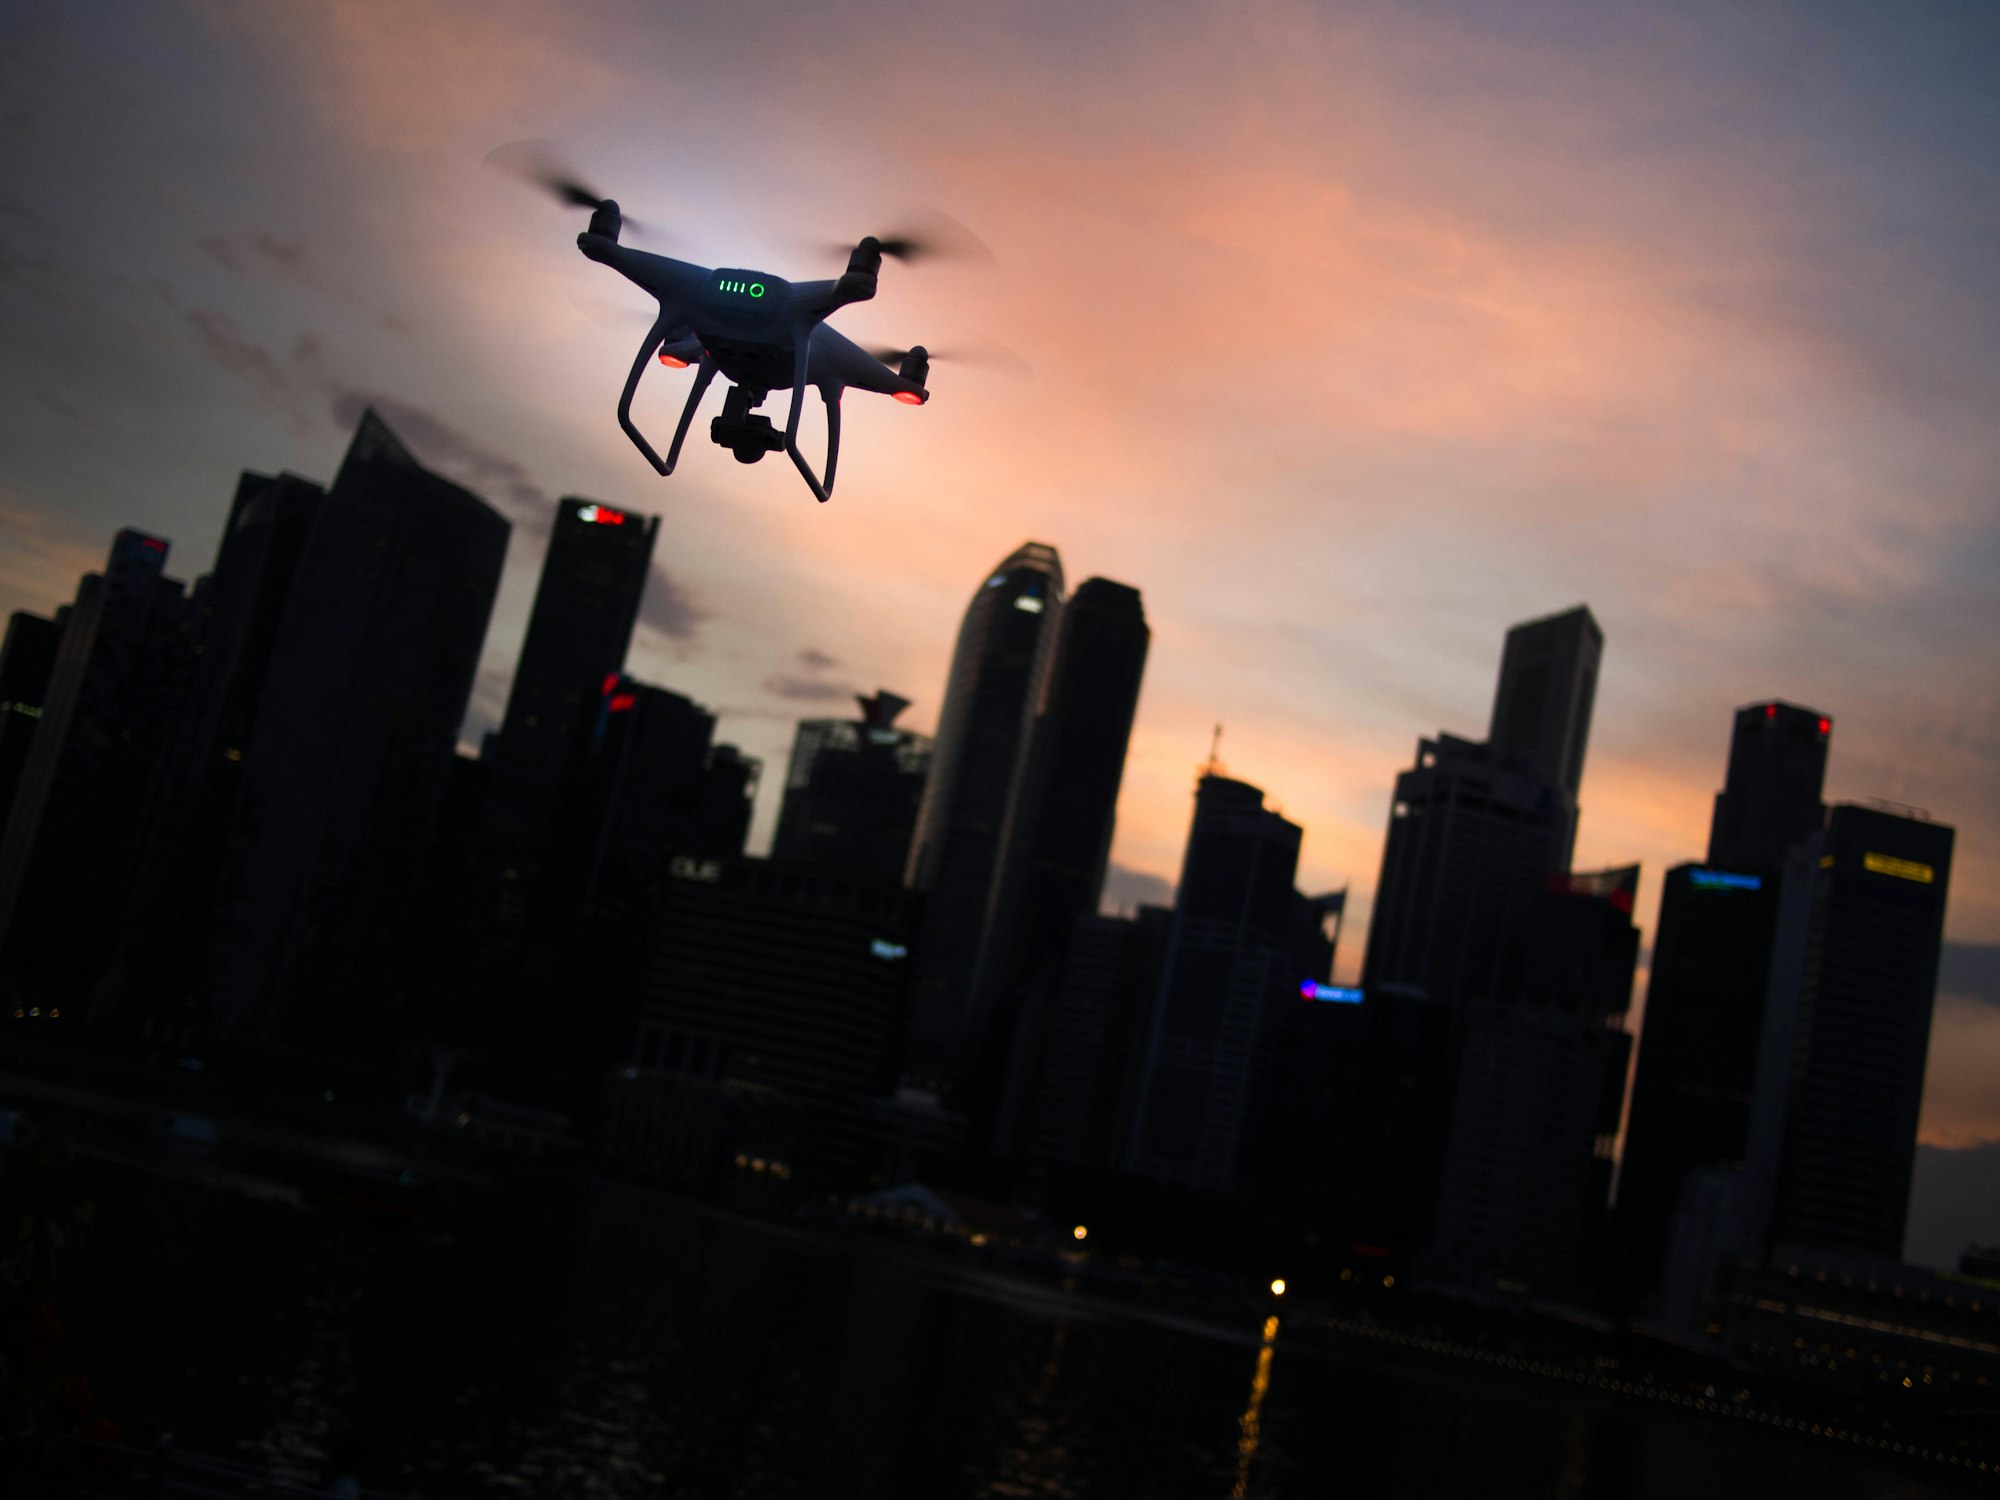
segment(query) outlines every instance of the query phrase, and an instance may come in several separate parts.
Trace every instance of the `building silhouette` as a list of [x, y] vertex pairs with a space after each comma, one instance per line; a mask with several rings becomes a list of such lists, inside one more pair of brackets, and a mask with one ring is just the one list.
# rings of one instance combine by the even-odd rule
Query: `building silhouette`
[[183, 584], [163, 575], [169, 543], [129, 527], [116, 534], [104, 572], [85, 575], [65, 623], [32, 744], [24, 760], [0, 848], [0, 960], [16, 996], [33, 1003], [79, 1006], [94, 992], [107, 952], [132, 898], [133, 857], [161, 751], [184, 683], [189, 605]]
[[1767, 701], [1740, 708], [1734, 717], [1726, 783], [1716, 799], [1706, 863], [1678, 865], [1665, 876], [1618, 1190], [1613, 1287], [1623, 1302], [1647, 1295], [1660, 1283], [1677, 1204], [1691, 1173], [1708, 1168], [1737, 1173], [1747, 1162], [1752, 1097], [1771, 973], [1786, 850], [1817, 833], [1826, 817], [1820, 798], [1832, 721], [1814, 710]]
[[1099, 1173], [1120, 1169], [1131, 1133], [1153, 1008], [1173, 918], [1170, 907], [1143, 906], [1131, 918], [1086, 914], [1075, 919], [1069, 935], [1027, 1121], [1026, 1155], [1036, 1161]]
[[[1444, 734], [1419, 742], [1415, 765], [1397, 776], [1363, 968], [1362, 1068], [1352, 1096], [1343, 1232], [1372, 1254], [1398, 1262], [1427, 1245], [1433, 1234], [1470, 1018], [1491, 1008], [1517, 1004], [1527, 984], [1536, 921], [1545, 910], [1551, 877], [1567, 877], [1577, 824], [1577, 802], [1603, 637], [1589, 609], [1580, 607], [1509, 629], [1496, 689], [1488, 744]], [[1504, 1061], [1496, 1040], [1480, 1056]], [[1490, 1033], [1507, 1023], [1489, 1018], [1480, 1023]]]
[[1815, 710], [1773, 701], [1739, 708], [1734, 717], [1725, 786], [1716, 796], [1707, 856], [1710, 865], [1726, 868], [1776, 871], [1790, 847], [1822, 827], [1827, 813], [1821, 799], [1832, 725], [1831, 719]]
[[18, 610], [10, 616], [4, 639], [0, 644], [0, 838], [3, 838], [8, 814], [46, 703], [62, 628], [58, 622]]
[[261, 709], [283, 616], [326, 494], [321, 486], [298, 476], [243, 473], [235, 488], [212, 571], [197, 582], [193, 662], [187, 693], [168, 736], [137, 856], [137, 900], [113, 947], [110, 978], [92, 1012], [94, 1021], [134, 1028], [160, 1039], [191, 1041], [197, 997], [206, 992], [232, 931], [220, 917], [240, 875], [243, 845], [252, 825], [243, 802], [246, 768], [256, 750]]
[[1589, 876], [1550, 876], [1531, 913], [1520, 988], [1501, 1003], [1470, 1008], [1463, 1018], [1435, 1228], [1427, 1260], [1436, 1272], [1465, 1284], [1511, 1284], [1555, 1292], [1575, 1291], [1588, 1276], [1604, 1231], [1614, 1143], [1622, 1110], [1631, 1036], [1621, 1028], [1631, 991], [1640, 935], [1631, 918], [1640, 871], [1630, 866]]
[[1301, 901], [1293, 887], [1303, 830], [1264, 805], [1260, 789], [1210, 771], [1200, 777], [1157, 1000], [1153, 1009], [1127, 1166], [1131, 1173], [1172, 1187], [1220, 1195], [1233, 1195], [1244, 1183], [1247, 1153], [1258, 1135], [1275, 1068], [1283, 1014], [1297, 1002], [1307, 933], [1301, 931]]
[[257, 708], [253, 749], [246, 750], [240, 823], [241, 873], [225, 912], [230, 931], [214, 986], [210, 1025], [240, 1045], [286, 1047], [319, 1057], [374, 1058], [385, 1040], [392, 1017], [408, 1000], [407, 955], [427, 924], [416, 900], [505, 555], [510, 526], [485, 501], [423, 468], [373, 411], [366, 413], [313, 524], [285, 595]]
[[[896, 1078], [918, 901], [896, 881], [782, 861], [689, 856], [675, 859], [664, 888], [625, 1062], [638, 1076], [623, 1081], [656, 1132], [708, 1128], [703, 1083], [733, 1087], [739, 1116], [745, 1091], [762, 1101], [749, 1113], [785, 1116], [800, 1110], [813, 1126], [787, 1164], [818, 1184], [850, 1182], [862, 1166], [870, 1132], [870, 1105], [890, 1095]], [[744, 1149], [725, 1139], [717, 1149]]]
[[974, 593], [959, 630], [907, 872], [907, 885], [925, 895], [925, 922], [909, 1017], [908, 1063], [913, 1083], [947, 1093], [956, 1085], [967, 1055], [977, 959], [998, 863], [1000, 847], [1035, 712], [1040, 704], [1065, 601], [1062, 569], [1055, 548], [1031, 541], [1007, 556]]
[[1801, 846], [1788, 865], [1752, 1120], [1751, 1170], [1770, 1198], [1765, 1243], [1857, 1251], [1893, 1259], [1902, 1253], [1955, 832], [1912, 811], [1843, 803], [1832, 807], [1825, 832]]
[[1586, 606], [1514, 626], [1507, 633], [1487, 741], [1500, 752], [1521, 757], [1561, 789], [1570, 824], [1560, 844], [1560, 868], [1567, 869], [1573, 847], [1575, 818], [1603, 642], [1602, 631]]
[[560, 500], [501, 728], [484, 760], [489, 762], [484, 838], [504, 867], [515, 872], [504, 884], [518, 887], [531, 881], [534, 856], [546, 836], [567, 765], [571, 738], [606, 675], [623, 669], [657, 535], [659, 519], [572, 497]]
[[900, 882], [908, 866], [911, 843], [933, 751], [931, 738], [893, 724], [908, 701], [886, 691], [861, 699], [859, 720], [827, 719], [801, 721], [797, 730], [772, 846], [773, 859], [804, 862]]
[[1006, 1158], [1018, 1153], [1033, 1099], [1065, 948], [1076, 921], [1098, 909], [1113, 836], [1116, 806], [1150, 638], [1138, 590], [1100, 578], [1090, 578], [1077, 589], [1064, 608], [1053, 659], [1002, 838], [976, 969], [977, 982], [970, 1028], [978, 1038], [983, 1120], [993, 1152]]

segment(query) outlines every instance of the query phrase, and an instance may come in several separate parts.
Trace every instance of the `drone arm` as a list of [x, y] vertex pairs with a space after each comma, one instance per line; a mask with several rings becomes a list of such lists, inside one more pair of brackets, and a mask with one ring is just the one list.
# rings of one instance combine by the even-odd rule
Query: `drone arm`
[[[631, 420], [630, 409], [639, 380], [671, 325], [668, 313], [663, 309], [659, 317], [651, 327], [634, 361], [625, 383], [618, 408], [618, 419], [621, 427], [661, 476], [671, 475], [673, 465], [671, 461], [662, 460]], [[698, 382], [697, 393], [703, 387]], [[678, 439], [674, 448], [677, 455]]]
[[678, 460], [684, 442], [696, 412], [717, 371], [717, 364], [705, 351], [699, 365], [695, 382], [678, 424], [668, 457], [665, 472], [671, 473]]

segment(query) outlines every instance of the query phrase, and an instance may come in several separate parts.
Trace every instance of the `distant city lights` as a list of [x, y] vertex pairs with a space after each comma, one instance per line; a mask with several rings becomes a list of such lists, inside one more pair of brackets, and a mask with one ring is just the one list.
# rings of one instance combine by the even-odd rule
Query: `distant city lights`
[[1359, 987], [1348, 987], [1334, 986], [1308, 979], [1301, 982], [1299, 989], [1301, 997], [1306, 1000], [1344, 1004], [1359, 1004], [1363, 1002], [1365, 992]]
[[1014, 607], [1018, 610], [1034, 613], [1043, 612], [1044, 604], [1040, 597], [1033, 595], [1023, 595], [1014, 600]]
[[907, 945], [878, 938], [871, 942], [870, 951], [873, 956], [887, 960], [901, 960], [907, 956]]
[[1073, 1238], [1080, 1242], [1086, 1240], [1089, 1232], [1086, 1225], [1078, 1224], [1072, 1230]]
[[585, 523], [603, 525], [624, 525], [626, 515], [609, 507], [596, 504], [587, 504], [579, 508], [577, 515], [578, 520]]
[[1287, 1283], [1283, 1278], [1275, 1278], [1270, 1284], [1270, 1291], [1275, 1296], [1281, 1297], [1286, 1293]]
[[1690, 884], [1697, 889], [1723, 889], [1760, 890], [1764, 881], [1760, 876], [1709, 869], [1696, 869], [1690, 872]]

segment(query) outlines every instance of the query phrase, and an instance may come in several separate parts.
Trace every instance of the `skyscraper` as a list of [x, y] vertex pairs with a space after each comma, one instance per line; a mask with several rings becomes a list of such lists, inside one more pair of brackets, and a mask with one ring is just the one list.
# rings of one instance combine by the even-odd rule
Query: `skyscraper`
[[510, 859], [530, 855], [547, 830], [567, 762], [570, 738], [604, 677], [623, 668], [658, 531], [659, 519], [575, 498], [560, 500], [506, 711], [491, 757], [486, 820], [489, 840]]
[[404, 999], [406, 951], [425, 919], [413, 900], [423, 872], [422, 852], [445, 789], [506, 550], [508, 522], [476, 496], [424, 469], [373, 411], [365, 414], [310, 532], [278, 620], [251, 748], [244, 755], [243, 873], [228, 915], [233, 929], [214, 994], [213, 1024], [239, 1041], [307, 1047], [317, 1055], [370, 1055], [388, 1015]]
[[1613, 1286], [1624, 1299], [1643, 1297], [1659, 1284], [1676, 1207], [1690, 1174], [1703, 1168], [1739, 1171], [1747, 1160], [1752, 1093], [1756, 1078], [1786, 851], [1818, 831], [1826, 815], [1820, 797], [1832, 721], [1815, 710], [1766, 701], [1741, 708], [1735, 713], [1725, 787], [1716, 797], [1706, 864], [1676, 866], [1665, 878], [1618, 1191]]
[[1790, 846], [1821, 828], [1827, 812], [1820, 800], [1832, 726], [1831, 719], [1815, 710], [1775, 701], [1738, 708], [1734, 719], [1725, 786], [1716, 796], [1707, 857], [1710, 865], [1731, 869], [1776, 871]]
[[900, 882], [908, 866], [911, 842], [933, 752], [930, 737], [895, 727], [894, 720], [908, 702], [892, 693], [881, 692], [860, 700], [860, 720], [825, 719], [801, 721], [797, 730], [772, 847], [773, 859], [804, 862]]
[[1096, 912], [1108, 863], [1118, 795], [1150, 637], [1137, 589], [1093, 577], [1079, 587], [1065, 608], [1049, 675], [1005, 828], [977, 964], [977, 992], [970, 1024], [977, 1039], [994, 1151], [1011, 1156], [1020, 1143], [1024, 1111], [1031, 1103], [1064, 948], [1076, 919]]
[[1212, 772], [1202, 775], [1180, 880], [1161, 986], [1152, 1017], [1136, 1118], [1126, 1165], [1133, 1173], [1171, 1186], [1227, 1195], [1241, 1186], [1246, 1149], [1256, 1137], [1276, 1058], [1283, 1011], [1299, 1002], [1302, 934], [1294, 878], [1304, 830], [1264, 806], [1260, 789]]
[[1603, 636], [1586, 606], [1509, 629], [1495, 695], [1490, 743], [1479, 744], [1446, 734], [1419, 742], [1416, 764], [1397, 777], [1363, 970], [1365, 1067], [1355, 1095], [1352, 1128], [1355, 1150], [1346, 1220], [1372, 1252], [1400, 1258], [1430, 1239], [1461, 1074], [1460, 1061], [1472, 1013], [1518, 1002], [1528, 981], [1532, 933], [1552, 877], [1567, 876], [1577, 823], [1577, 801]]
[[129, 901], [133, 853], [149, 789], [184, 681], [187, 604], [182, 583], [162, 576], [169, 543], [134, 529], [118, 532], [104, 572], [85, 575], [65, 625], [32, 746], [25, 760], [0, 846], [0, 957], [16, 995], [75, 1004], [93, 989], [108, 942]]
[[50, 680], [53, 673], [61, 627], [54, 621], [19, 610], [10, 616], [0, 652], [0, 836], [4, 836], [8, 812], [44, 709]]
[[1751, 1164], [1771, 1194], [1767, 1242], [1856, 1250], [1894, 1259], [1901, 1258], [1955, 832], [1914, 811], [1845, 804], [1832, 808], [1825, 834], [1807, 844], [1788, 872], [1753, 1113]]
[[922, 944], [909, 1017], [909, 1068], [918, 1083], [950, 1089], [965, 1060], [976, 963], [998, 860], [1000, 844], [1034, 713], [1039, 706], [1064, 603], [1063, 571], [1054, 547], [1031, 542], [1014, 551], [975, 592], [961, 624], [942, 707], [933, 760], [912, 845], [906, 883], [927, 896]]
[[1640, 934], [1631, 919], [1639, 872], [1636, 866], [1590, 876], [1550, 876], [1530, 915], [1520, 987], [1501, 1004], [1471, 1008], [1464, 1018], [1430, 1262], [1437, 1271], [1465, 1282], [1515, 1281], [1562, 1292], [1577, 1285], [1601, 1235], [1610, 1180], [1611, 1150], [1622, 1108], [1630, 1039], [1621, 1024], [1629, 1002]]

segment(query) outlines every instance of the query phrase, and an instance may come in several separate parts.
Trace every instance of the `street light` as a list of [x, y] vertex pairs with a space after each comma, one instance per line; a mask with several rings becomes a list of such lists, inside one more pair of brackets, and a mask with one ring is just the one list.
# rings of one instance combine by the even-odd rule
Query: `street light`
[[1078, 1224], [1073, 1229], [1072, 1233], [1075, 1240], [1080, 1242], [1086, 1240], [1089, 1232], [1086, 1225]]
[[1274, 1296], [1281, 1297], [1286, 1293], [1286, 1281], [1282, 1278], [1276, 1278], [1270, 1284], [1270, 1291]]

